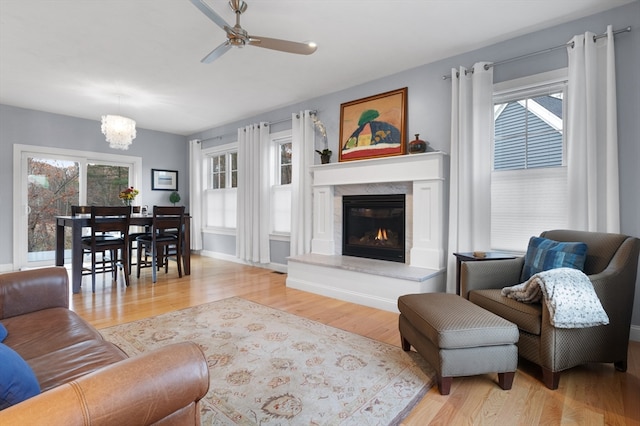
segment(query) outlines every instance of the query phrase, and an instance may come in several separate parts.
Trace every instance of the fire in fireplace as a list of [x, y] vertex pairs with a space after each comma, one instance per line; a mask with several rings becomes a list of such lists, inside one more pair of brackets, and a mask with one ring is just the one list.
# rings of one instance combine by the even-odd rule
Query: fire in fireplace
[[385, 194], [383, 195], [365, 195], [343, 196], [343, 229], [342, 254], [345, 255], [400, 262], [405, 263], [405, 194]]

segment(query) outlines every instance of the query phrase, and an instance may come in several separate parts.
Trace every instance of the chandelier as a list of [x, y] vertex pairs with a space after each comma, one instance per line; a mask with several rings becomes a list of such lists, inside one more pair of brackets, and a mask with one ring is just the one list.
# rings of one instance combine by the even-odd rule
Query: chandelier
[[110, 148], [127, 150], [136, 136], [136, 122], [129, 118], [117, 115], [104, 115], [102, 118], [101, 132], [106, 136], [106, 141], [110, 143]]

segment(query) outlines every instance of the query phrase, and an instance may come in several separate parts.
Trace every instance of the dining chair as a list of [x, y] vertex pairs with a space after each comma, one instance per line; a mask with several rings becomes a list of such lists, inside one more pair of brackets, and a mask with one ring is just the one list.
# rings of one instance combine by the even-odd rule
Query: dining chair
[[[98, 268], [103, 272], [111, 271], [113, 275], [113, 280], [117, 282], [118, 262], [123, 266], [126, 286], [129, 286], [129, 261], [128, 257], [129, 249], [129, 230], [131, 210], [130, 206], [91, 206], [91, 235], [89, 239], [82, 240], [83, 249], [90, 250], [92, 258], [91, 264], [92, 284], [92, 291], [95, 292], [95, 274]], [[97, 258], [98, 253], [103, 253], [108, 250], [112, 255], [108, 262], [101, 263]], [[108, 237], [104, 234], [111, 234]]]
[[[96, 257], [96, 272], [108, 272], [112, 269], [110, 265], [114, 255], [110, 250], [110, 257], [105, 250], [104, 252], [99, 253], [101, 258]], [[91, 256], [91, 249], [87, 247], [90, 243], [91, 239], [90, 227], [86, 228], [83, 228], [82, 242], [87, 244], [83, 244], [83, 260], [85, 256]], [[84, 214], [89, 215], [91, 214], [91, 206], [85, 205], [71, 205], [71, 213], [73, 217]], [[118, 237], [105, 233], [96, 237], [100, 239], [108, 239], [113, 240]], [[92, 268], [88, 268], [83, 265], [82, 270], [82, 275], [92, 275]], [[84, 236], [86, 230], [90, 231]]]
[[[151, 267], [152, 271], [152, 281], [154, 284], [157, 280], [157, 271], [163, 266], [166, 274], [168, 271], [168, 260], [170, 255], [175, 255], [177, 263], [178, 276], [182, 278], [182, 243], [184, 239], [184, 206], [175, 207], [167, 206], [153, 206], [153, 219], [150, 233], [138, 237], [137, 270], [137, 276], [139, 279], [141, 268], [147, 267]], [[146, 260], [146, 256], [151, 252], [151, 261]]]

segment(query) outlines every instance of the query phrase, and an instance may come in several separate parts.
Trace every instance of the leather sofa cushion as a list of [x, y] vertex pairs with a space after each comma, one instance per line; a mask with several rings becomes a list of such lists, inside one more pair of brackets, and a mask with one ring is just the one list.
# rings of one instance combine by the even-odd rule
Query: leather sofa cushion
[[535, 335], [540, 335], [541, 331], [542, 307], [540, 303], [528, 304], [518, 302], [502, 295], [500, 289], [486, 289], [482, 290], [474, 290], [469, 293], [469, 300], [475, 304], [516, 324], [519, 329]]
[[104, 339], [98, 331], [82, 319], [74, 312], [64, 308], [52, 308], [14, 317], [7, 318], [2, 321], [8, 331], [8, 336], [4, 343], [13, 349], [30, 365], [39, 381], [42, 391], [61, 385], [100, 368], [128, 358], [122, 350]]

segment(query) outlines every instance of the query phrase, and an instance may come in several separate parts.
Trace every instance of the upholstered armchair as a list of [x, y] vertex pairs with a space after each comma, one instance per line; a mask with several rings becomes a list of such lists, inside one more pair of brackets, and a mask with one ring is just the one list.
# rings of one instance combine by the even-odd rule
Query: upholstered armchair
[[563, 230], [555, 230], [542, 233], [541, 237], [560, 242], [584, 242], [588, 246], [583, 270], [590, 280], [601, 303], [609, 318], [609, 324], [585, 328], [555, 328], [550, 321], [550, 312], [544, 302], [530, 304], [522, 303], [502, 295], [500, 289], [521, 283], [521, 274], [524, 264], [524, 258], [486, 262], [466, 262], [461, 265], [461, 295], [476, 304], [516, 324], [519, 330], [518, 352], [520, 356], [541, 366], [543, 382], [549, 389], [557, 389], [561, 371], [589, 362], [614, 363], [616, 370], [625, 372], [627, 368], [628, 345], [640, 248], [640, 239], [618, 234]]

